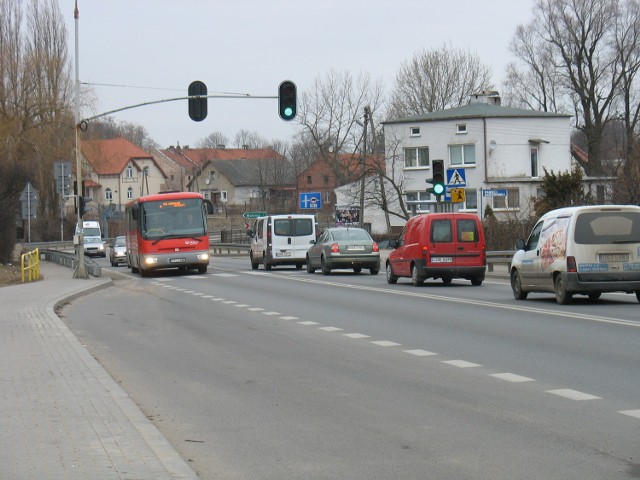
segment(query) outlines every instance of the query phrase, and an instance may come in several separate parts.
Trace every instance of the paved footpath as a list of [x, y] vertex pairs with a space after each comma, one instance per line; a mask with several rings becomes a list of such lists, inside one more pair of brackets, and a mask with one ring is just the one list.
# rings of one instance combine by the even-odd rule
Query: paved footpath
[[111, 283], [110, 278], [73, 279], [73, 270], [53, 263], [41, 261], [41, 280], [20, 285], [0, 287], [0, 480], [33, 480], [170, 479], [197, 479], [196, 475], [165, 438], [55, 314], [56, 307], [77, 296], [108, 287]]

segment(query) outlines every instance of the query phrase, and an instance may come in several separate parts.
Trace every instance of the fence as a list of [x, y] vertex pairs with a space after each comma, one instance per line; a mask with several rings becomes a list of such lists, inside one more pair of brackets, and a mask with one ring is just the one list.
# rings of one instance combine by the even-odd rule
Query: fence
[[37, 248], [29, 252], [21, 255], [21, 280], [24, 284], [25, 280], [25, 275], [29, 282], [40, 279], [40, 262], [39, 249]]

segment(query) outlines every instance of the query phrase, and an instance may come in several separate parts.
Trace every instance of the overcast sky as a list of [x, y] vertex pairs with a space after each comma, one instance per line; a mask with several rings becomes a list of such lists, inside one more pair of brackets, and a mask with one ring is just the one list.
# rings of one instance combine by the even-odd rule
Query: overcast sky
[[[534, 0], [260, 0], [77, 0], [80, 14], [78, 24], [80, 81], [92, 84], [98, 101], [94, 112], [82, 111], [84, 117], [140, 103], [185, 96], [190, 83], [195, 80], [204, 81], [210, 94], [221, 92], [246, 93], [256, 96], [276, 96], [278, 85], [285, 79], [293, 80], [301, 93], [333, 69], [339, 72], [348, 71], [356, 78], [360, 72], [368, 72], [373, 80], [381, 80], [389, 91], [399, 66], [417, 52], [446, 44], [477, 53], [482, 61], [493, 68], [495, 88], [500, 90], [506, 65], [512, 58], [508, 48], [517, 26], [530, 22]], [[284, 122], [277, 116], [277, 99], [209, 99], [208, 116], [202, 123], [189, 120], [186, 100], [142, 107], [113, 114], [114, 119], [142, 125], [162, 149], [175, 144], [195, 146], [198, 141], [215, 131], [223, 132], [232, 141], [239, 129], [254, 131], [268, 139], [290, 140], [296, 129], [295, 122]], [[71, 57], [75, 57], [74, 0], [58, 0], [68, 28]]]

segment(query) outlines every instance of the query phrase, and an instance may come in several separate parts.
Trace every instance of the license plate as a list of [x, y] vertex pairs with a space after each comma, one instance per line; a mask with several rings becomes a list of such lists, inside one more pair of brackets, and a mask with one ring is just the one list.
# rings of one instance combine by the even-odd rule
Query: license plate
[[598, 259], [602, 262], [628, 262], [629, 260], [629, 254], [600, 254]]
[[451, 263], [453, 262], [453, 258], [451, 257], [432, 257], [431, 260], [432, 263]]
[[186, 262], [186, 258], [172, 258], [168, 261], [171, 263], [184, 263]]
[[363, 246], [347, 246], [347, 251], [364, 251], [365, 249], [365, 247]]
[[291, 255], [291, 251], [278, 251], [280, 252], [276, 252], [276, 257], [290, 257]]

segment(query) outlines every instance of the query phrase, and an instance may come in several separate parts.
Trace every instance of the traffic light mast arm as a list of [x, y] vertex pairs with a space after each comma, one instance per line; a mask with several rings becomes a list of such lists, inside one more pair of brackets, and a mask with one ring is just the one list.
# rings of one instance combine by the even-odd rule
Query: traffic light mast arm
[[278, 96], [259, 96], [248, 94], [240, 94], [224, 95], [216, 94], [218, 95], [194, 96], [187, 96], [151, 101], [119, 108], [90, 117], [84, 118], [77, 125], [115, 113], [130, 109], [151, 105], [176, 101], [193, 99], [196, 98], [219, 98], [242, 99], [278, 99]]

